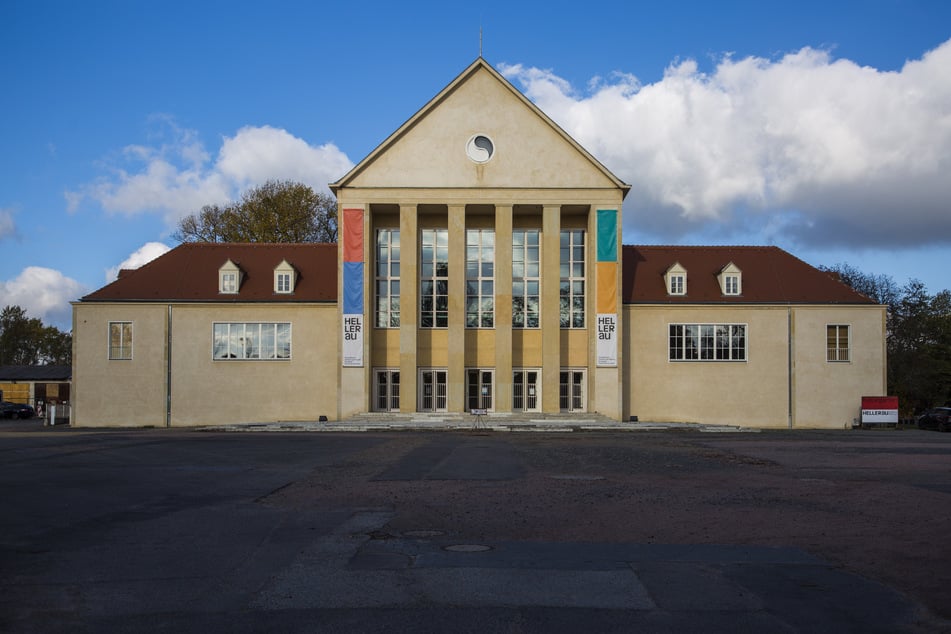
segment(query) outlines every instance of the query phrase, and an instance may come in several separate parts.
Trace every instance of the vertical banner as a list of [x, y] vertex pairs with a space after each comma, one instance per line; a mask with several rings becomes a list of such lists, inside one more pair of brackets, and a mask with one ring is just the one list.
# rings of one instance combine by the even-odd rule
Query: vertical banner
[[617, 352], [619, 343], [617, 298], [618, 294], [617, 279], [618, 274], [617, 227], [617, 210], [597, 210], [597, 262], [596, 266], [597, 340], [597, 367], [617, 367]]
[[364, 329], [364, 243], [363, 209], [343, 209], [343, 316], [342, 320], [343, 338], [342, 363], [344, 367], [363, 367]]

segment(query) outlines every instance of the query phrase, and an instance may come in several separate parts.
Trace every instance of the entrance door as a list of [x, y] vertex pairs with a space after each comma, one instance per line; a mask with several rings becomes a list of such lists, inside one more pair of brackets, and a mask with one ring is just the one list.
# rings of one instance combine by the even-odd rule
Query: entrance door
[[467, 403], [469, 411], [476, 409], [493, 410], [493, 371], [489, 370], [467, 369]]
[[420, 373], [418, 407], [419, 411], [426, 412], [447, 411], [447, 371], [435, 369], [422, 369]]
[[560, 372], [560, 411], [573, 412], [585, 411], [585, 370], [564, 370]]
[[399, 411], [400, 385], [400, 374], [399, 370], [393, 370], [386, 369], [375, 371], [374, 411]]
[[535, 412], [539, 411], [539, 406], [541, 401], [539, 393], [539, 382], [540, 370], [533, 370], [518, 369], [513, 371], [513, 411]]

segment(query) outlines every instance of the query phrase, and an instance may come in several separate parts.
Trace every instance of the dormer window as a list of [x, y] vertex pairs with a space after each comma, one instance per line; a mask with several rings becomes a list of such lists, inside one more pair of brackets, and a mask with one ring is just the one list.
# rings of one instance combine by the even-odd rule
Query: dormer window
[[742, 274], [739, 268], [731, 262], [722, 269], [718, 275], [718, 280], [720, 284], [722, 294], [725, 296], [739, 296], [742, 292]]
[[679, 296], [686, 295], [687, 291], [687, 273], [685, 268], [677, 262], [669, 268], [665, 274], [665, 280], [668, 294]]
[[219, 270], [219, 292], [223, 294], [235, 294], [239, 291], [242, 279], [242, 272], [239, 266], [229, 259]]
[[294, 292], [297, 275], [296, 269], [284, 259], [274, 270], [274, 292], [278, 294], [289, 294]]

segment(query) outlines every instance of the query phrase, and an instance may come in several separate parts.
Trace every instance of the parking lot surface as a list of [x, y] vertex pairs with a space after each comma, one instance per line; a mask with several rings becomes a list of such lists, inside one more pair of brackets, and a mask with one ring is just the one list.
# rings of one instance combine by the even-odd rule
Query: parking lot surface
[[917, 430], [708, 434], [684, 431], [621, 433], [206, 433], [184, 430], [72, 430], [3, 422], [0, 427], [0, 482], [4, 499], [0, 523], [0, 632], [108, 631], [459, 632], [939, 632], [951, 629], [951, 437]]

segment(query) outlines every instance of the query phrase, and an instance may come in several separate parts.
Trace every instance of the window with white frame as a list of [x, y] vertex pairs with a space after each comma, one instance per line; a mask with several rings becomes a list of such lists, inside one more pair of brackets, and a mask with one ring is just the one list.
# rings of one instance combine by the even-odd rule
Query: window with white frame
[[687, 291], [687, 270], [678, 262], [671, 266], [665, 273], [665, 279], [668, 295], [686, 295]]
[[219, 292], [223, 294], [236, 294], [239, 290], [241, 282], [241, 271], [237, 264], [228, 259], [219, 269]]
[[742, 273], [738, 267], [732, 262], [731, 262], [718, 272], [718, 279], [721, 289], [722, 294], [726, 296], [737, 296], [742, 294]]
[[109, 322], [109, 354], [108, 358], [111, 360], [132, 360], [133, 328], [131, 321]]
[[747, 332], [745, 324], [669, 324], [669, 361], [745, 361], [747, 357]]
[[846, 362], [850, 361], [849, 348], [850, 329], [849, 325], [827, 325], [827, 361], [832, 362]]
[[292, 265], [284, 260], [274, 269], [274, 291], [278, 294], [289, 294], [294, 291], [295, 271]]
[[560, 238], [560, 328], [585, 328], [585, 232], [581, 230], [561, 230]]
[[739, 295], [739, 276], [735, 275], [729, 275], [725, 277], [725, 295]]
[[670, 295], [681, 295], [685, 294], [685, 275], [681, 274], [672, 274], [670, 277]]
[[494, 326], [494, 283], [495, 231], [488, 229], [469, 229], [466, 233], [466, 327], [471, 328], [490, 328]]
[[223, 272], [221, 275], [221, 293], [237, 293], [237, 272]]
[[444, 328], [448, 326], [448, 229], [423, 229], [421, 233], [420, 258], [420, 328]]
[[276, 293], [291, 293], [291, 277], [290, 273], [276, 273]]
[[376, 235], [376, 281], [375, 310], [376, 314], [375, 323], [377, 328], [398, 328], [400, 324], [400, 233], [398, 229], [379, 229]]
[[512, 260], [512, 328], [540, 328], [540, 249], [539, 245], [540, 233], [537, 229], [519, 229], [512, 232], [513, 243]]
[[287, 322], [230, 322], [230, 323], [213, 323], [213, 359], [218, 360], [289, 360], [291, 356], [291, 324]]

